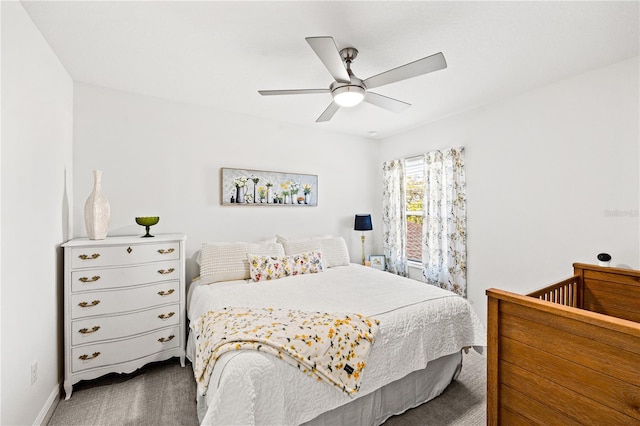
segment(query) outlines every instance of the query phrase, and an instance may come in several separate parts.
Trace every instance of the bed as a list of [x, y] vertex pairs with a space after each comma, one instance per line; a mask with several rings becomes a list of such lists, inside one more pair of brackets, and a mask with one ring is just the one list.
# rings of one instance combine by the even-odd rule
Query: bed
[[564, 424], [623, 425], [640, 424], [640, 271], [575, 263], [573, 276], [524, 296], [497, 289], [488, 289], [487, 404], [487, 420], [489, 425], [510, 424]]
[[[344, 239], [331, 237], [285, 240], [280, 237], [277, 242], [249, 243], [204, 243], [200, 259], [200, 277], [192, 282], [188, 293], [187, 308], [192, 327], [188, 341], [187, 353], [195, 368], [203, 338], [201, 331], [192, 324], [208, 312], [237, 307], [255, 310], [264, 308], [363, 315], [379, 322], [357, 393], [348, 394], [320, 380], [314, 380], [273, 355], [251, 350], [241, 350], [224, 353], [215, 362], [205, 391], [197, 391], [198, 419], [205, 425], [222, 424], [333, 425], [338, 424], [379, 425], [387, 419], [436, 397], [452, 382], [462, 368], [462, 349], [472, 347], [481, 353], [486, 343], [486, 332], [470, 304], [463, 298], [444, 290], [372, 268], [350, 263]], [[277, 259], [309, 252], [319, 255], [323, 263], [322, 271], [285, 276], [254, 282], [254, 272], [247, 261], [247, 254]]]

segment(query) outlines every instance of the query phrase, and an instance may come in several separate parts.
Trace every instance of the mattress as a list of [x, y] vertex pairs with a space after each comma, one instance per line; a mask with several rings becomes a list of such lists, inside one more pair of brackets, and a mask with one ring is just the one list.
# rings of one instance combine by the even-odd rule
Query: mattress
[[194, 319], [210, 310], [233, 306], [251, 308], [268, 307], [316, 312], [359, 313], [380, 320], [380, 325], [363, 374], [360, 391], [355, 395], [349, 396], [322, 382], [316, 381], [275, 357], [264, 353], [249, 351], [237, 351], [221, 356], [213, 370], [207, 394], [199, 398], [198, 414], [202, 424], [273, 424], [292, 425], [307, 422], [384, 387], [426, 367], [429, 362], [458, 352], [464, 347], [475, 347], [479, 350], [486, 345], [486, 334], [475, 312], [466, 300], [446, 290], [360, 265], [351, 264], [327, 269], [323, 273], [301, 275], [257, 283], [247, 280], [208, 283], [200, 280], [191, 284], [187, 301], [189, 318]]

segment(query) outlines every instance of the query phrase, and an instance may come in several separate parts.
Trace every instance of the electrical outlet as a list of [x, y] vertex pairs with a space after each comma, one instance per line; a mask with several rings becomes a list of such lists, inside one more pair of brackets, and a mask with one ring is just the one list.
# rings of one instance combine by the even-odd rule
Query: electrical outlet
[[33, 362], [31, 366], [31, 385], [32, 385], [37, 381], [38, 375], [38, 364], [37, 362]]

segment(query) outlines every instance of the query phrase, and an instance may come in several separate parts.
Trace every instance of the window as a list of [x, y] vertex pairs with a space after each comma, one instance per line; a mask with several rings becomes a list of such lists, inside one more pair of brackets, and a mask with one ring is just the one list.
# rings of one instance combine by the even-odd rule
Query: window
[[424, 161], [422, 156], [411, 158], [405, 160], [405, 191], [407, 243], [406, 248], [408, 261], [422, 262], [422, 235], [423, 213], [424, 177]]
[[[448, 148], [405, 159], [396, 159], [383, 163], [383, 229], [385, 236], [383, 246], [388, 270], [399, 275], [407, 275], [408, 267], [421, 267], [425, 282], [450, 290], [462, 296], [466, 296], [466, 200], [464, 162], [464, 148]], [[423, 209], [428, 209], [428, 213], [423, 213]], [[406, 218], [403, 223], [403, 213]]]

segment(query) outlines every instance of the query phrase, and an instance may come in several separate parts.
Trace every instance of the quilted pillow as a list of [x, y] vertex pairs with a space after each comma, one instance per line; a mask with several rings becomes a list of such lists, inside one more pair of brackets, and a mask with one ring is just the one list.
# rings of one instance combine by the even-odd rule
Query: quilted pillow
[[[275, 236], [274, 238], [266, 239], [267, 240], [257, 242], [257, 244], [262, 244], [260, 245], [267, 244], [271, 244], [276, 243], [278, 242]], [[202, 252], [203, 251], [199, 250], [196, 253], [196, 262], [198, 266], [201, 266], [202, 262]], [[202, 245], [204, 246], [206, 244], [236, 244], [234, 243], [206, 243]]]
[[324, 263], [327, 268], [331, 268], [337, 266], [344, 266], [349, 265], [350, 259], [348, 249], [345, 240], [341, 237], [321, 238], [321, 249], [323, 256]]
[[349, 265], [350, 259], [348, 249], [345, 240], [341, 237], [333, 237], [329, 236], [321, 237], [313, 237], [293, 239], [287, 239], [276, 234], [277, 241], [282, 244], [287, 255], [304, 252], [313, 251], [321, 251], [323, 255], [324, 266], [328, 268], [339, 266]]
[[321, 237], [300, 238], [294, 239], [287, 239], [281, 236], [276, 235], [277, 241], [283, 245], [286, 254], [288, 255], [306, 252], [321, 250]]
[[312, 251], [286, 256], [275, 256], [252, 254], [247, 254], [247, 258], [249, 265], [251, 278], [255, 281], [273, 280], [289, 276], [293, 276], [301, 274], [316, 273], [324, 271], [322, 260], [322, 254], [317, 251]]
[[284, 255], [284, 249], [282, 245], [278, 243], [220, 242], [203, 244], [200, 259], [200, 275], [202, 279], [210, 282], [214, 282], [246, 279], [250, 278], [249, 265], [247, 259], [247, 254], [252, 253], [261, 255], [276, 256], [280, 256]]

